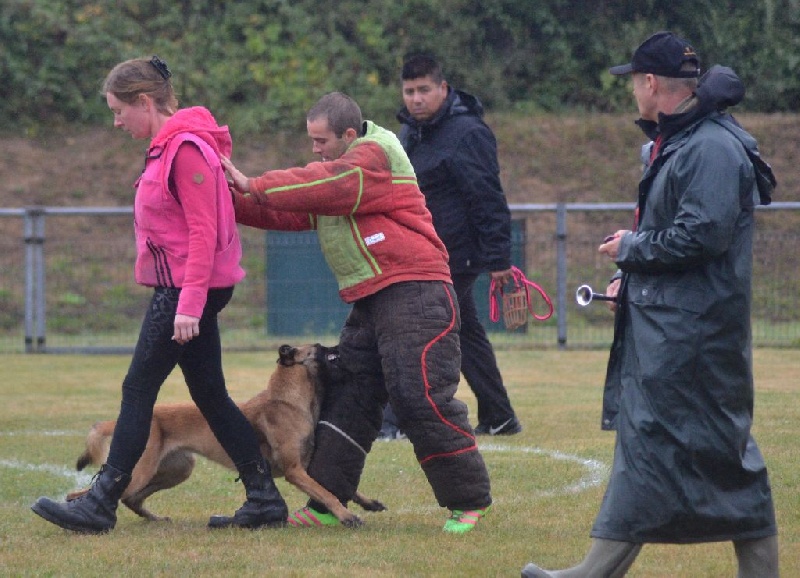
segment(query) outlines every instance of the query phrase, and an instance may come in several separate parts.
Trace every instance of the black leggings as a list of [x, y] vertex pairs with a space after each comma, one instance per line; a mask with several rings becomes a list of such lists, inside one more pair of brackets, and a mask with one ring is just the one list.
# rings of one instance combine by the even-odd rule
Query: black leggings
[[210, 426], [214, 434], [237, 467], [262, 458], [255, 431], [228, 394], [222, 369], [221, 346], [217, 316], [233, 295], [233, 288], [211, 289], [200, 322], [200, 334], [182, 346], [172, 339], [180, 289], [156, 288], [143, 322], [130, 367], [123, 383], [121, 407], [113, 437], [107, 462], [123, 472], [130, 474], [143, 453], [148, 441], [153, 410], [160, 388], [177, 364], [181, 368], [191, 396]]

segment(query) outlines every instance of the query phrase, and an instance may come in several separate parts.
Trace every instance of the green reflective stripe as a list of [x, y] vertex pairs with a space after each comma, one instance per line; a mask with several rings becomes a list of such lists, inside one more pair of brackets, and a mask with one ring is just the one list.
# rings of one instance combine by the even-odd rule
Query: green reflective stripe
[[357, 169], [359, 177], [359, 183], [357, 197], [351, 214], [355, 213], [360, 204], [360, 202], [363, 196], [364, 188], [364, 177], [362, 169], [359, 167]]
[[348, 217], [350, 221], [353, 232], [354, 231], [356, 239], [364, 254], [371, 264], [373, 271], [377, 274], [381, 274], [382, 271], [377, 261], [371, 253], [366, 244], [362, 234], [361, 234], [356, 221], [354, 217]]
[[363, 196], [364, 180], [363, 171], [359, 166], [339, 174], [310, 182], [281, 186], [267, 189], [262, 193], [267, 195], [278, 192], [293, 191], [317, 186], [335, 181], [344, 178], [348, 177], [354, 173], [358, 175], [359, 183], [356, 201], [351, 211], [353, 214], [357, 209]]
[[360, 238], [360, 232], [356, 225], [356, 217], [351, 215], [341, 216], [329, 216], [319, 215], [318, 220], [318, 226], [317, 231], [321, 249], [337, 279], [338, 286], [340, 290], [351, 287], [376, 276], [377, 272], [375, 259], [365, 247], [365, 241]]

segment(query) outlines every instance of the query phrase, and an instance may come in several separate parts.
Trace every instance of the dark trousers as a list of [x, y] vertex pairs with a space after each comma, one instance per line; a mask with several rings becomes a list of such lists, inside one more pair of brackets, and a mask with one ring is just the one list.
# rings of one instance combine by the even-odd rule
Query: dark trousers
[[[439, 504], [450, 509], [484, 508], [491, 503], [489, 476], [467, 418], [466, 404], [454, 398], [459, 378], [458, 308], [451, 284], [430, 281], [398, 283], [354, 303], [340, 336], [339, 350], [341, 363], [353, 376], [334, 391], [327, 391], [316, 433], [315, 450], [308, 468], [309, 474], [346, 504], [357, 489], [366, 457], [381, 426], [383, 405], [390, 400]], [[317, 509], [322, 505], [311, 502]]]
[[[514, 412], [500, 373], [493, 348], [479, 319], [473, 290], [478, 274], [454, 274], [452, 278], [460, 309], [461, 319], [460, 339], [461, 349], [461, 371], [468, 385], [476, 396], [478, 411], [478, 423], [496, 426], [515, 416]], [[483, 296], [488, 300], [488, 295]]]
[[182, 346], [172, 339], [180, 289], [156, 288], [143, 321], [139, 337], [128, 372], [123, 382], [121, 406], [107, 461], [110, 465], [130, 475], [142, 455], [149, 437], [153, 410], [160, 388], [176, 365], [181, 368], [192, 398], [209, 424], [215, 436], [237, 466], [260, 459], [261, 455], [255, 431], [228, 394], [222, 368], [220, 339], [217, 315], [227, 304], [233, 293], [233, 288], [209, 290], [207, 303], [201, 318], [199, 335]]

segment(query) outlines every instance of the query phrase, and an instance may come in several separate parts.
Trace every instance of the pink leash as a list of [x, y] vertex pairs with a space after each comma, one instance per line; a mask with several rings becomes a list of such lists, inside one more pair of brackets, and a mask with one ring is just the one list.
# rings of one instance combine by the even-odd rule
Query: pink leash
[[[498, 322], [500, 315], [500, 308], [498, 302], [498, 294], [503, 302], [503, 312], [505, 324], [508, 329], [516, 329], [525, 323], [528, 311], [537, 320], [543, 321], [549, 319], [554, 311], [552, 301], [540, 285], [526, 278], [523, 272], [516, 267], [512, 266], [514, 285], [513, 290], [506, 292], [503, 286], [494, 279], [491, 280], [489, 292], [490, 302], [490, 318], [492, 322]], [[547, 304], [548, 312], [544, 315], [536, 315], [531, 300], [531, 288], [537, 291]]]

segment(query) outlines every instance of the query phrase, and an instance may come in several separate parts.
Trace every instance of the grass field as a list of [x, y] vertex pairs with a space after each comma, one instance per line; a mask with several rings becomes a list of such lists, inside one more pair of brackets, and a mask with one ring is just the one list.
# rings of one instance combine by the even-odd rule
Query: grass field
[[[91, 474], [79, 474], [72, 469], [92, 422], [117, 416], [120, 384], [129, 360], [128, 356], [3, 355], [0, 411], [0, 576], [254, 576], [451, 577], [519, 576], [519, 570], [529, 559], [554, 568], [578, 563], [589, 545], [588, 533], [603, 494], [613, 447], [613, 434], [599, 430], [599, 410], [606, 355], [605, 351], [498, 351], [498, 356], [512, 399], [526, 430], [510, 438], [479, 439], [493, 483], [494, 509], [472, 533], [459, 537], [440, 532], [447, 513], [437, 506], [407, 441], [376, 443], [368, 459], [360, 490], [388, 504], [387, 513], [362, 513], [367, 525], [355, 531], [341, 528], [209, 532], [205, 525], [210, 514], [230, 513], [242, 504], [243, 492], [232, 472], [200, 460], [192, 479], [147, 501], [155, 513], [172, 516], [172, 523], [147, 523], [121, 506], [116, 530], [105, 536], [79, 536], [61, 530], [37, 518], [28, 508], [40, 494], [61, 499], [67, 492], [88, 482]], [[800, 576], [800, 472], [797, 446], [800, 441], [799, 350], [760, 349], [755, 352], [757, 398], [754, 431], [770, 469], [780, 531], [782, 577]], [[734, 577], [735, 559], [730, 543], [687, 546], [646, 546], [629, 573], [630, 577]], [[258, 391], [275, 364], [276, 352], [228, 354], [224, 358], [229, 387], [234, 398], [242, 401]], [[177, 376], [172, 376], [162, 390], [160, 401], [187, 401], [188, 392]], [[302, 506], [307, 498], [281, 480], [277, 481], [291, 509]], [[465, 385], [459, 393], [475, 416], [474, 399]]]

